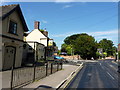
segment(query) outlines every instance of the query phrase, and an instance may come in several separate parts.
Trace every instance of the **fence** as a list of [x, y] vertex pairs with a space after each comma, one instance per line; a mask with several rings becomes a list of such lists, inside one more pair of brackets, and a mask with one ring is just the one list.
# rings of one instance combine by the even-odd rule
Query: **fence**
[[34, 80], [38, 80], [51, 74], [56, 72], [57, 71], [61, 70], [62, 68], [62, 63], [58, 63], [60, 62], [56, 63], [50, 63], [43, 66], [28, 67], [21, 68], [17, 69], [15, 69], [12, 71], [12, 75], [11, 79], [12, 77], [11, 84], [11, 89], [17, 88], [30, 83], [36, 81]]

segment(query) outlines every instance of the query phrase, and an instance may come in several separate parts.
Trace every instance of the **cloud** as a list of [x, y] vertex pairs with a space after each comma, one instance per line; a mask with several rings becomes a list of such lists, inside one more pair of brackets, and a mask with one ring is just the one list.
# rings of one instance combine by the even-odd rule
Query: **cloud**
[[0, 6], [9, 5], [10, 5], [12, 0], [0, 0]]
[[62, 9], [69, 8], [73, 6], [71, 5], [65, 5], [65, 7], [64, 5]]
[[5, 3], [6, 5], [5, 1], [6, 0], [0, 0], [0, 6], [4, 5]]
[[114, 34], [118, 34], [118, 30], [108, 30], [110, 31], [106, 31], [94, 32], [87, 33], [93, 36], [98, 36], [109, 35]]
[[45, 20], [42, 20], [43, 23], [49, 23]]
[[69, 36], [73, 34], [84, 33], [86, 33], [93, 36], [100, 36], [98, 37], [103, 36], [101, 37], [105, 36], [103, 37], [110, 35], [117, 35], [118, 34], [118, 30], [107, 30], [109, 31], [104, 31], [90, 32], [70, 32], [62, 34], [54, 35], [51, 36], [54, 37], [65, 37]]
[[[56, 39], [56, 42], [58, 38], [59, 39], [58, 43], [61, 39], [63, 41], [66, 37], [74, 34], [85, 33], [86, 33], [94, 37], [98, 42], [104, 38], [109, 39], [107, 40], [112, 40], [115, 45], [117, 46], [118, 42], [119, 42], [118, 39], [118, 30], [116, 29], [112, 30], [103, 31], [89, 32], [70, 32], [56, 35], [51, 35], [51, 37]], [[59, 46], [59, 50], [60, 49], [60, 45], [59, 44], [62, 44], [62, 42], [58, 44]], [[120, 32], [119, 31], [119, 33], [120, 33]]]

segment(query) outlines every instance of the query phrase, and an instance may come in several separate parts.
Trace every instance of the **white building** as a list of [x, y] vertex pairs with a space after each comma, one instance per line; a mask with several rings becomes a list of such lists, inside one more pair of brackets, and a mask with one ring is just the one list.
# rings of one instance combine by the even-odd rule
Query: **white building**
[[[45, 30], [40, 30], [39, 26], [40, 22], [36, 21], [34, 23], [34, 30], [32, 31], [26, 36], [25, 41], [28, 42], [32, 42], [30, 41], [35, 42], [37, 42], [43, 44], [46, 48], [46, 54], [47, 58], [48, 58], [52, 57], [54, 53], [53, 40], [54, 39], [50, 39], [48, 36], [48, 32]], [[32, 48], [31, 44], [27, 43], [31, 46]], [[45, 53], [44, 51], [43, 53]]]
[[49, 37], [48, 36], [48, 32], [46, 31], [40, 30], [39, 27], [40, 22], [36, 21], [35, 20], [34, 26], [34, 30], [27, 35], [26, 37], [26, 41], [33, 41], [43, 44], [47, 47], [48, 45]]

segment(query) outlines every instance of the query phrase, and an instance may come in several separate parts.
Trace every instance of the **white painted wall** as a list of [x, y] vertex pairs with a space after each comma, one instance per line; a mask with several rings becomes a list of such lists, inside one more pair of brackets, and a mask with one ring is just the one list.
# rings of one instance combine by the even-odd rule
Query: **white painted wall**
[[45, 39], [40, 40], [40, 43], [45, 44], [43, 45], [47, 46], [47, 38]]
[[[41, 43], [45, 45], [46, 47], [47, 45], [47, 37], [42, 34], [38, 29], [34, 29], [31, 33], [30, 32], [28, 36], [26, 36], [26, 41], [32, 41]], [[41, 39], [42, 39], [42, 40], [41, 41]]]

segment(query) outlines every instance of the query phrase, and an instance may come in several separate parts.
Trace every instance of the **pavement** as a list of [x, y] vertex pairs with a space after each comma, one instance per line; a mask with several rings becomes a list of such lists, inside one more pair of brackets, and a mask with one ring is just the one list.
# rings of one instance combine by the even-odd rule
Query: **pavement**
[[116, 87], [116, 90], [118, 90], [117, 87], [118, 89], [120, 85], [119, 85], [120, 83], [118, 77], [119, 79], [119, 75], [117, 71], [118, 67], [117, 64], [113, 63], [111, 60], [107, 60], [101, 61], [100, 60], [97, 62], [92, 62], [92, 63], [90, 62], [86, 63], [80, 72], [78, 72], [78, 73], [74, 78], [69, 84], [66, 88], [78, 88], [76, 89], [85, 88], [109, 88], [107, 89], [111, 88], [111, 90], [113, 89], [114, 90]]
[[[39, 80], [40, 81], [36, 81], [21, 88], [32, 88], [33, 89], [43, 87], [41, 88], [46, 88], [47, 86], [47, 88], [49, 87], [54, 88], [58, 88], [62, 83], [63, 85], [64, 80], [65, 82], [67, 78], [68, 80], [68, 76], [69, 78], [70, 76], [74, 71], [75, 73], [75, 70], [79, 69], [80, 66], [65, 64], [63, 64], [63, 69], [48, 76], [44, 78]], [[0, 77], [1, 83], [0, 86], [1, 84], [0, 88], [10, 88], [11, 82], [11, 70], [7, 70], [9, 71], [0, 72]]]
[[0, 79], [2, 83], [1, 86], [2, 84], [1, 88], [10, 88], [11, 80], [11, 70], [7, 70], [9, 71], [0, 72]]
[[64, 84], [65, 81], [66, 83], [67, 79], [71, 79], [70, 78], [74, 73], [78, 73], [75, 71], [80, 69], [82, 65], [81, 66], [71, 65], [63, 64], [63, 69], [59, 71], [54, 73], [55, 74], [52, 74], [44, 78], [39, 80], [39, 81], [34, 82], [26, 86], [22, 87], [23, 88], [38, 89], [43, 88], [47, 89], [45, 88], [51, 89], [60, 88], [60, 86]]

